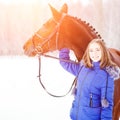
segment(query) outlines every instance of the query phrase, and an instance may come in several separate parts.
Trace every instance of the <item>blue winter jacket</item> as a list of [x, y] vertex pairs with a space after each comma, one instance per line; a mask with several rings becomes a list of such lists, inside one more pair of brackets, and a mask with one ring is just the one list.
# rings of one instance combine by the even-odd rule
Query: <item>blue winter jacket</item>
[[[97, 62], [93, 63], [93, 68], [88, 68], [84, 66], [81, 62], [79, 64], [77, 63], [68, 62], [60, 60], [60, 63], [64, 69], [76, 76], [78, 75], [77, 84], [77, 91], [75, 95], [74, 102], [73, 100], [72, 107], [70, 112], [70, 116], [72, 120], [112, 120], [113, 98], [114, 86], [114, 81], [112, 77], [103, 69], [100, 69], [99, 62]], [[70, 60], [69, 55], [69, 50], [67, 49], [62, 49], [59, 54], [60, 59], [63, 59]], [[103, 107], [101, 101], [104, 100], [105, 96], [106, 93], [106, 99], [109, 104], [105, 107]], [[106, 81], [108, 78], [107, 91], [106, 88]], [[78, 72], [80, 71], [80, 73]], [[78, 74], [79, 73], [79, 76]]]

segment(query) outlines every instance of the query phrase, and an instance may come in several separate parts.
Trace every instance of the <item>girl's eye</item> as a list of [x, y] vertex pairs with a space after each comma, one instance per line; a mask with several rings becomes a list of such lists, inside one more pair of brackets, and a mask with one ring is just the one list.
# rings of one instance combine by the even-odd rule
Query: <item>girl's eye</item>
[[92, 48], [91, 50], [90, 48], [89, 52], [93, 52]]
[[99, 52], [100, 50], [101, 49], [96, 49], [94, 50], [90, 49], [89, 52], [97, 52], [95, 51]]

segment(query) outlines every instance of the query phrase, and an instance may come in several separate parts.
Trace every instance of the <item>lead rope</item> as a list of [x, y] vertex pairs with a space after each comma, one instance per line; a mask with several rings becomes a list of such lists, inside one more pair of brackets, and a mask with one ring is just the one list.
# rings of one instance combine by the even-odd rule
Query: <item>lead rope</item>
[[[75, 78], [70, 88], [66, 94], [60, 95], [55, 95], [49, 92], [44, 85], [41, 80], [41, 57], [40, 53], [38, 58], [39, 62], [39, 72], [37, 77], [39, 78], [39, 81], [42, 87], [46, 92], [47, 93], [51, 96], [54, 97], [64, 97], [69, 94], [73, 87], [75, 83]], [[49, 55], [49, 57], [50, 57], [50, 56]]]
[[102, 98], [101, 103], [103, 108], [104, 107], [105, 108], [109, 106], [109, 103], [107, 99], [107, 94], [108, 82], [108, 73], [107, 76], [105, 91], [105, 96], [106, 97]]

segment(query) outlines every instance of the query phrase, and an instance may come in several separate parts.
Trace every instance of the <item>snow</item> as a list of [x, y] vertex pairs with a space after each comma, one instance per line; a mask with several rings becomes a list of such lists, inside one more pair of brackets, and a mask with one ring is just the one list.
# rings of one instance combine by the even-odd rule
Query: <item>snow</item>
[[[1, 56], [0, 59], [0, 111], [0, 119], [3, 120], [43, 120], [64, 120], [70, 120], [69, 115], [71, 104], [73, 98], [69, 93], [66, 97], [60, 98], [55, 98], [48, 95], [43, 89], [40, 84], [37, 76], [38, 74], [38, 61], [37, 57], [32, 58], [24, 56]], [[70, 87], [74, 77], [70, 75], [70, 74], [63, 70], [64, 69], [60, 66], [59, 61], [50, 59], [42, 58], [42, 64], [41, 77], [47, 89], [52, 93], [57, 95], [61, 95], [67, 92]]]
[[[38, 75], [38, 58], [36, 57], [33, 58], [24, 56], [1, 56], [0, 59], [0, 112], [0, 120], [57, 120], [70, 120], [69, 113], [70, 109], [73, 98], [74, 97], [69, 94], [65, 97], [59, 98], [52, 97], [45, 92], [41, 86], [39, 82]], [[42, 81], [48, 90], [50, 92], [56, 95], [62, 95], [68, 91], [74, 79], [74, 76], [73, 76], [64, 70], [60, 65], [58, 60], [55, 60], [47, 58], [42, 57], [41, 76]]]

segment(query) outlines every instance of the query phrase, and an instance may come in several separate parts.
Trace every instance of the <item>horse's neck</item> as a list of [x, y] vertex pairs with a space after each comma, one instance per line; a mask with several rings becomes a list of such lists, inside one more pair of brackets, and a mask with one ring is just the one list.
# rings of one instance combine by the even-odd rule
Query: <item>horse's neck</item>
[[[64, 45], [64, 47], [68, 48], [73, 51], [78, 61], [80, 61], [81, 60], [87, 46], [87, 44], [82, 43], [81, 44], [78, 40], [77, 43], [75, 39], [73, 43], [71, 42], [72, 43], [67, 43], [65, 47]], [[68, 41], [70, 41], [69, 39]]]
[[73, 49], [75, 55], [78, 61], [80, 61], [81, 60], [84, 53], [85, 52], [79, 49]]
[[112, 48], [109, 48], [109, 51], [113, 61], [120, 67], [120, 51], [117, 50]]
[[89, 42], [90, 42], [90, 38], [88, 37], [81, 38], [80, 34], [79, 36], [75, 36], [75, 37], [66, 41], [70, 42], [67, 44], [67, 48], [68, 48], [74, 51], [74, 53], [78, 61], [80, 61], [81, 60], [84, 53], [86, 49]]
[[78, 60], [79, 61], [80, 61], [86, 49], [88, 44], [93, 38], [97, 38], [98, 37], [94, 31], [94, 30], [91, 29], [91, 27], [80, 20], [76, 19], [72, 17], [67, 17], [70, 19], [67, 21], [71, 21], [71, 29], [73, 30], [68, 31], [68, 29], [69, 27], [65, 25], [63, 26], [66, 26], [62, 32], [64, 31], [65, 35], [64, 33], [65, 36], [61, 36], [64, 37], [60, 40], [64, 40], [65, 39], [64, 43], [62, 44], [65, 44], [65, 47], [69, 48], [74, 51], [75, 55]]

